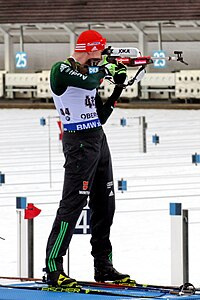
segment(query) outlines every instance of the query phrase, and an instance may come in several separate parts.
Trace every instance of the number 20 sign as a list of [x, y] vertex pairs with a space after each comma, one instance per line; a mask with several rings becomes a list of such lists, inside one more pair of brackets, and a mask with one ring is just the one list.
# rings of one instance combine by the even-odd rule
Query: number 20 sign
[[16, 55], [16, 68], [27, 68], [27, 53], [25, 52], [17, 52]]
[[166, 62], [165, 58], [166, 56], [164, 51], [161, 50], [155, 51], [154, 50], [153, 57], [157, 59], [154, 59], [154, 67], [157, 68], [165, 68], [166, 66]]

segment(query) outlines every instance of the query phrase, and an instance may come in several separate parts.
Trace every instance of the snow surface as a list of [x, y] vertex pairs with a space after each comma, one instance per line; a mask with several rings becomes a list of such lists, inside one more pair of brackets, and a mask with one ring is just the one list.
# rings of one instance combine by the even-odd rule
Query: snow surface
[[[128, 273], [139, 282], [159, 284], [171, 284], [170, 224], [169, 207], [169, 202], [181, 202], [184, 209], [189, 209], [189, 281], [198, 286], [200, 282], [200, 264], [199, 260], [200, 246], [199, 240], [200, 232], [200, 166], [192, 164], [192, 154], [200, 151], [200, 110], [170, 110], [116, 109], [103, 129], [106, 133], [112, 154], [116, 194], [116, 212], [112, 228], [111, 237], [113, 248], [113, 259], [115, 268], [122, 272]], [[5, 176], [6, 183], [0, 186], [0, 234], [5, 240], [0, 239], [0, 276], [17, 276], [17, 236], [16, 197], [22, 196], [27, 197], [27, 201], [36, 205], [43, 212], [34, 220], [35, 234], [35, 241], [34, 273], [35, 277], [41, 277], [44, 264], [46, 243], [61, 196], [63, 180], [63, 165], [64, 161], [57, 122], [57, 110], [0, 109], [0, 170]], [[90, 235], [74, 235], [70, 247], [70, 276], [81, 280], [93, 280], [93, 261], [90, 251]], [[139, 145], [139, 116], [145, 116], [148, 124], [147, 133], [147, 153], [141, 153]], [[117, 181], [122, 178], [127, 181], [128, 190], [123, 193], [117, 190]], [[152, 137], [155, 133], [160, 137], [160, 144], [152, 144]], [[119, 120], [123, 117], [127, 119], [127, 126], [122, 127]], [[40, 126], [40, 120], [44, 116], [47, 121], [47, 126]]]

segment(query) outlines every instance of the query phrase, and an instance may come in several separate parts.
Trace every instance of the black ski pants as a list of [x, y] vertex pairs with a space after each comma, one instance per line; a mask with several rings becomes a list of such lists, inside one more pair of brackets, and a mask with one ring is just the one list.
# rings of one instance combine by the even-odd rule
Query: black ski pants
[[100, 130], [89, 132], [81, 132], [71, 133], [65, 132], [63, 138], [63, 149], [65, 157], [65, 162], [64, 166], [65, 170], [64, 182], [62, 198], [57, 213], [47, 244], [46, 255], [46, 262], [47, 272], [58, 271], [63, 270], [63, 257], [66, 253], [70, 242], [79, 216], [84, 206], [86, 206], [89, 195], [90, 219], [92, 254], [94, 258], [94, 264], [105, 260], [105, 263], [111, 261], [112, 246], [110, 240], [110, 228], [112, 224], [115, 208], [115, 202], [113, 178], [112, 165], [110, 153], [105, 134], [101, 128]]

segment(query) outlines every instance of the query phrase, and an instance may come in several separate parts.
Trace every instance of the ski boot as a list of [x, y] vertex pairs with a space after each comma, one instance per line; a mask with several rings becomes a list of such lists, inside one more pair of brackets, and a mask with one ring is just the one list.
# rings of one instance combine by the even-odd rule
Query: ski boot
[[66, 288], [71, 287], [75, 287], [77, 286], [77, 282], [76, 280], [71, 278], [64, 273], [64, 271], [56, 271], [54, 272], [49, 272], [47, 275], [47, 280], [51, 286], [56, 287]]
[[111, 265], [107, 265], [103, 267], [95, 267], [94, 270], [94, 277], [95, 281], [100, 282], [111, 281], [115, 283], [125, 283], [130, 281], [130, 277], [128, 274], [124, 274], [120, 273]]

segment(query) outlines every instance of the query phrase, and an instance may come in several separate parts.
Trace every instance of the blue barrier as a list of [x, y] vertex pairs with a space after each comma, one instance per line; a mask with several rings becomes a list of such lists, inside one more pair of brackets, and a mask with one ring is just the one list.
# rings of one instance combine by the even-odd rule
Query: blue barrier
[[0, 171], [0, 184], [1, 186], [4, 182], [5, 184], [5, 174], [2, 174]]
[[197, 165], [199, 162], [200, 164], [200, 155], [196, 153], [192, 155], [192, 163], [195, 163]]
[[156, 133], [155, 135], [152, 136], [152, 141], [155, 145], [159, 144], [160, 140], [159, 142], [159, 135], [158, 137]]
[[27, 203], [27, 201], [26, 197], [16, 197], [16, 209], [26, 209]]
[[124, 191], [128, 190], [127, 189], [127, 181], [122, 179], [120, 180], [118, 180], [118, 190], [123, 192]]
[[125, 125], [126, 127], [126, 119], [125, 118], [121, 118], [120, 121], [120, 125], [124, 127]]
[[46, 120], [43, 116], [40, 120], [40, 124], [41, 126], [45, 126], [46, 124]]

